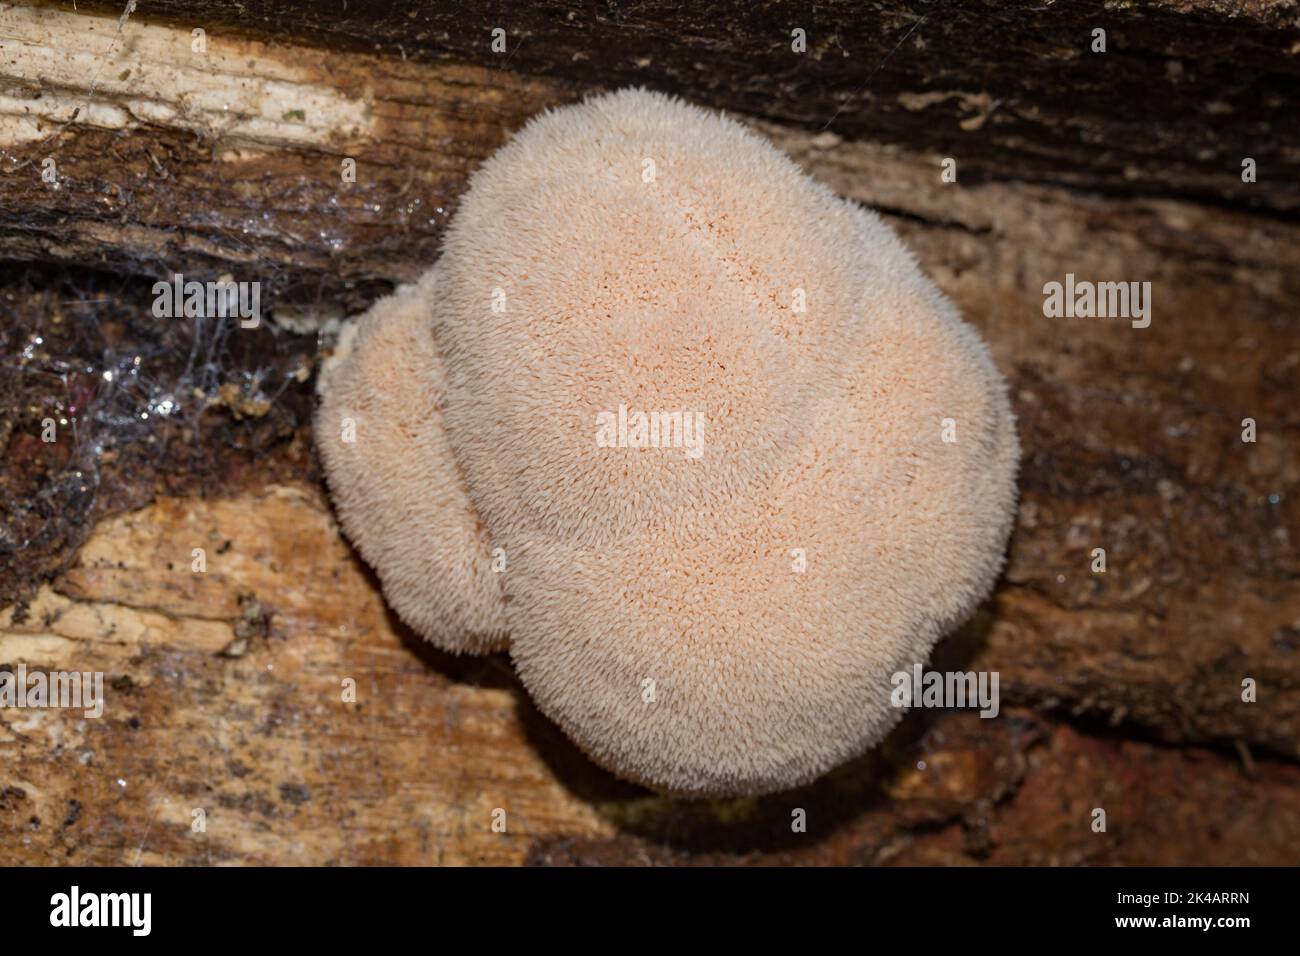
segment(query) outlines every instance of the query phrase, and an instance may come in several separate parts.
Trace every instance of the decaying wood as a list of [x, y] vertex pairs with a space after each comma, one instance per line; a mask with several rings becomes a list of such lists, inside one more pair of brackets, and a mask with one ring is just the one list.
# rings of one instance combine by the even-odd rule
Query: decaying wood
[[[564, 98], [558, 85], [460, 64], [433, 68], [376, 56], [347, 55], [220, 36], [207, 37], [204, 54], [194, 53], [189, 29], [81, 16], [41, 7], [5, 7], [0, 16], [0, 137], [6, 152], [0, 174], [0, 256], [106, 267], [118, 273], [169, 278], [175, 271], [211, 279], [226, 271], [241, 280], [260, 282], [268, 295], [334, 310], [374, 295], [374, 282], [411, 278], [437, 254], [439, 237], [471, 169], [529, 115]], [[46, 159], [54, 159], [55, 182], [41, 179]], [[345, 182], [343, 163], [356, 162], [355, 182]]]
[[[1297, 246], [1291, 228], [1188, 204], [1079, 197], [1039, 187], [990, 185], [972, 189], [938, 186], [930, 164], [861, 147], [838, 147], [814, 162], [800, 145], [778, 134], [777, 141], [842, 192], [908, 214], [895, 223], [938, 281], [980, 328], [1010, 378], [1022, 445], [1021, 512], [995, 619], [977, 662], [1010, 675], [1030, 701], [1120, 722], [1135, 719], [1167, 739], [1229, 742], [1237, 738], [1291, 756], [1300, 755], [1300, 676], [1294, 651], [1300, 616], [1300, 503], [1293, 494], [1300, 477], [1300, 418], [1292, 399], [1300, 361], [1294, 314], [1300, 288], [1290, 257]], [[1066, 275], [1151, 280], [1154, 305], [1151, 327], [1137, 330], [1124, 320], [1045, 318], [1042, 285]], [[1249, 676], [1273, 688], [1268, 703], [1255, 709], [1241, 704], [1241, 682]], [[1256, 443], [1242, 443], [1245, 418], [1271, 423]], [[1107, 550], [1107, 573], [1090, 571], [1093, 548]]]
[[[0, 255], [97, 265], [132, 274], [252, 272], [272, 291], [300, 300], [336, 301], [369, 279], [409, 279], [416, 263], [430, 260], [469, 171], [532, 113], [600, 88], [640, 82], [824, 138], [902, 143], [919, 156], [955, 159], [964, 185], [1011, 179], [1130, 195], [1195, 198], [1238, 209], [1256, 208], [1293, 220], [1300, 203], [1300, 127], [1286, 119], [1300, 96], [1300, 17], [1289, 4], [1231, 7], [1209, 0], [1134, 10], [1079, 4], [946, 5], [910, 12], [902, 4], [873, 10], [823, 3], [805, 12], [742, 13], [725, 4], [697, 16], [675, 4], [641, 3], [635, 18], [529, 5], [506, 14], [451, 5], [371, 4], [362, 13], [270, 0], [229, 9], [200, 0], [170, 0], [142, 5], [131, 18], [77, 16], [65, 7], [8, 7], [0, 12]], [[252, 37], [321, 39], [355, 46], [363, 30], [367, 52], [311, 49]], [[500, 56], [491, 53], [491, 25], [502, 24], [514, 46]], [[810, 53], [792, 53], [788, 32], [804, 18]], [[1090, 53], [1092, 27], [1109, 28], [1108, 54]], [[349, 156], [358, 162], [356, 183], [343, 183], [339, 165]], [[39, 175], [47, 157], [58, 164], [57, 189]], [[1258, 182], [1242, 182], [1242, 158], [1256, 161]], [[192, 29], [205, 29], [203, 52], [195, 52]]]
[[[1034, 3], [990, 8], [819, 5], [802, 25], [778, 8], [740, 16], [725, 2], [705, 20], [652, 0], [633, 13], [565, 11], [546, 3], [504, 16], [379, 3], [351, 12], [257, 0], [237, 19], [198, 0], [167, 0], [130, 17], [66, 18], [67, 9], [0, 8], [0, 258], [35, 263], [0, 279], [0, 604], [0, 665], [105, 671], [110, 705], [100, 721], [58, 711], [0, 712], [0, 862], [702, 862], [1293, 863], [1300, 843], [1300, 466], [1295, 305], [1300, 302], [1299, 133], [1273, 100], [1295, 95], [1295, 10], [1286, 4], [1159, 3], [1140, 9]], [[466, 662], [430, 652], [396, 623], [334, 526], [309, 449], [316, 328], [427, 267], [471, 170], [537, 109], [636, 79], [734, 110], [831, 188], [879, 209], [986, 339], [1010, 383], [1022, 441], [1021, 510], [1004, 581], [973, 623], [939, 647], [939, 665], [1000, 672], [1004, 715], [915, 714], [876, 752], [804, 790], [760, 800], [680, 805], [618, 782], [589, 764], [527, 701], [504, 658]], [[151, 317], [151, 280], [174, 273], [263, 281], [271, 319], [254, 331]], [[1065, 278], [1152, 282], [1152, 323], [1045, 317], [1042, 285]], [[514, 39], [505, 63], [484, 52], [498, 21]], [[49, 414], [76, 427], [73, 441], [39, 441]], [[808, 29], [810, 58], [788, 64], [790, 27]], [[1086, 52], [1092, 23], [1109, 28], [1110, 54]], [[1259, 160], [1260, 183], [1240, 182], [1241, 154]], [[194, 57], [190, 29], [207, 25], [207, 54]], [[1108, 809], [1108, 834], [1090, 831], [1091, 809]], [[808, 834], [791, 833], [790, 813], [809, 810]], [[939, 177], [946, 156], [957, 157], [958, 182]], [[190, 571], [194, 547], [206, 549], [207, 572]], [[40, 179], [45, 157], [56, 159], [57, 183]], [[346, 157], [357, 159], [357, 182], [339, 177]], [[1106, 549], [1107, 572], [1092, 572], [1093, 549]], [[1257, 421], [1258, 441], [1242, 442], [1244, 418]], [[1245, 678], [1258, 685], [1258, 702], [1242, 702]]]
[[[256, 863], [873, 862], [1149, 863], [1153, 862], [1294, 863], [1300, 832], [1294, 801], [1300, 767], [1263, 760], [1248, 780], [1234, 763], [1196, 749], [1172, 750], [1134, 741], [1089, 737], [1026, 711], [1012, 710], [989, 722], [970, 713], [911, 720], [881, 749], [805, 789], [764, 799], [681, 804], [618, 782], [589, 763], [530, 705], [503, 658], [457, 660], [431, 651], [394, 623], [368, 576], [342, 542], [318, 489], [281, 486], [215, 501], [173, 499], [101, 524], [72, 568], [35, 597], [22, 624], [0, 617], [0, 657], [50, 669], [103, 670], [109, 699], [102, 720], [59, 711], [8, 711], [0, 724], [0, 832], [6, 863]], [[1091, 832], [1091, 810], [1108, 809], [1107, 834]], [[806, 810], [807, 833], [791, 832], [792, 812]], [[192, 572], [194, 547], [206, 550], [206, 572]], [[348, 679], [355, 681], [355, 702], [345, 699]], [[504, 809], [505, 833], [492, 825]]]
[[[1293, 120], [1300, 73], [1300, 7], [1289, 0], [1159, 0], [1143, 4], [1025, 0], [980, 5], [958, 0], [832, 0], [814, 3], [755, 4], [742, 0], [690, 3], [667, 0], [585, 5], [552, 0], [534, 2], [301, 4], [292, 0], [245, 0], [236, 7], [205, 0], [149, 0], [137, 12], [210, 32], [303, 39], [422, 62], [465, 61], [494, 69], [573, 82], [583, 88], [643, 84], [685, 95], [698, 102], [814, 131], [892, 142], [959, 157], [975, 177], [1024, 179], [1141, 194], [1220, 199], [1267, 210], [1300, 210], [1300, 130]], [[1263, 172], [1255, 187], [1241, 183], [1241, 160], [1249, 155]], [[116, 16], [123, 6], [115, 0], [92, 0], [96, 8]], [[1106, 53], [1091, 52], [1096, 29], [1106, 30]], [[504, 50], [493, 52], [493, 30], [504, 30]], [[794, 52], [794, 30], [803, 30], [806, 52]]]

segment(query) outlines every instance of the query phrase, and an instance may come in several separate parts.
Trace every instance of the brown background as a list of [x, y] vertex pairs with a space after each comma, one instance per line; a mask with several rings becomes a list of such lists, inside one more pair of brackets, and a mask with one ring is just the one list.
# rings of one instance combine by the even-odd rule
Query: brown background
[[[120, 7], [59, 4], [0, 18], [0, 315], [0, 665], [106, 672], [108, 707], [99, 721], [60, 711], [0, 711], [0, 863], [441, 863], [696, 862], [1235, 864], [1300, 862], [1300, 477], [1296, 305], [1300, 300], [1300, 130], [1295, 122], [1300, 39], [1294, 4], [846, 4], [523, 4], [471, 14], [459, 4], [145, 2], [119, 27]], [[940, 646], [935, 666], [999, 670], [1003, 716], [916, 712], [875, 752], [803, 790], [758, 800], [679, 804], [619, 782], [588, 763], [530, 704], [505, 658], [457, 660], [424, 647], [386, 611], [373, 579], [337, 533], [310, 446], [313, 371], [332, 322], [429, 265], [469, 172], [535, 110], [631, 82], [739, 113], [830, 187], [880, 209], [988, 341], [1011, 384], [1022, 444], [1021, 509], [1004, 581], [973, 622]], [[152, 281], [174, 273], [261, 281], [269, 318], [257, 331], [150, 315]], [[1082, 279], [1152, 281], [1153, 325], [1042, 316], [1042, 286], [1070, 272]], [[218, 87], [261, 91], [232, 115], [201, 95]], [[39, 441], [44, 417], [67, 420], [54, 444]], [[339, 161], [357, 158], [358, 183], [340, 185]], [[58, 161], [58, 190], [39, 178], [45, 156]], [[489, 52], [492, 27], [507, 29], [507, 54]], [[190, 53], [192, 27], [207, 30], [208, 54]], [[1107, 549], [1107, 574], [1089, 572], [1092, 548]], [[1092, 28], [1107, 29], [1108, 53], [1090, 53]], [[940, 182], [940, 160], [957, 159], [958, 183]], [[808, 53], [790, 52], [791, 28], [807, 30]], [[1258, 703], [1240, 701], [1242, 678], [1258, 682]], [[39, 128], [37, 140], [13, 135], [16, 117]], [[1258, 161], [1259, 182], [1241, 182], [1245, 156]], [[1258, 442], [1240, 441], [1244, 417], [1258, 421]], [[808, 833], [791, 833], [793, 809], [807, 810]], [[206, 549], [207, 573], [189, 571], [194, 547]], [[1107, 810], [1107, 833], [1090, 830], [1094, 807]], [[342, 701], [343, 679], [356, 680], [357, 702]], [[495, 808], [506, 810], [507, 833], [491, 830]]]

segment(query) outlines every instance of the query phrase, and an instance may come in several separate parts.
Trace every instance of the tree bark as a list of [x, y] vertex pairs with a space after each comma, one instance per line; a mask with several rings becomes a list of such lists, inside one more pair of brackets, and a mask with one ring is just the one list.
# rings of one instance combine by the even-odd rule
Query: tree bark
[[[53, 712], [0, 712], [0, 862], [694, 862], [1295, 863], [1300, 834], [1300, 466], [1295, 305], [1300, 299], [1300, 133], [1281, 113], [1296, 91], [1296, 8], [1190, 0], [1111, 10], [1095, 5], [822, 4], [805, 14], [714, 5], [707, 14], [658, 1], [577, 11], [545, 2], [502, 13], [384, 3], [342, 6], [161, 0], [123, 20], [51, 7], [0, 8], [0, 447], [0, 665], [104, 671], [110, 708], [102, 721]], [[536, 110], [629, 82], [643, 82], [734, 111], [832, 189], [880, 210], [984, 337], [1009, 381], [1022, 444], [1021, 509], [1003, 582], [973, 622], [940, 646], [935, 667], [999, 671], [1004, 718], [916, 713], [880, 749], [807, 789], [762, 800], [681, 805], [619, 783], [590, 764], [528, 703], [505, 658], [463, 662], [429, 651], [399, 625], [333, 524], [311, 448], [312, 372], [333, 321], [428, 267], [471, 171]], [[152, 281], [175, 274], [260, 281], [269, 317], [260, 328], [150, 316]], [[1152, 282], [1152, 323], [1047, 317], [1043, 286], [1066, 278]], [[809, 834], [790, 833], [791, 808], [809, 810]], [[1088, 827], [1096, 806], [1109, 809], [1108, 836]], [[1108, 53], [1090, 53], [1092, 26], [1107, 29]], [[1257, 159], [1259, 183], [1241, 181], [1242, 157]], [[507, 30], [507, 53], [490, 52], [495, 25]], [[806, 29], [808, 53], [790, 51], [793, 28]], [[57, 421], [59, 441], [39, 440], [46, 419]], [[494, 809], [507, 811], [507, 833], [492, 830]]]

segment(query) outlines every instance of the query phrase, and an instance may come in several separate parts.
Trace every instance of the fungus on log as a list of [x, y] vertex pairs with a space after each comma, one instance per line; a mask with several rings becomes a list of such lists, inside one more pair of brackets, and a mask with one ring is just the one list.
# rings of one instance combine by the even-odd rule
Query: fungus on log
[[[628, 11], [543, 3], [466, 14], [463, 4], [306, 5], [280, 0], [155, 0], [122, 21], [120, 4], [0, 8], [0, 665], [103, 671], [109, 695], [104, 718], [70, 725], [60, 713], [0, 713], [0, 842], [13, 862], [801, 862], [1296, 863], [1300, 631], [1295, 303], [1300, 300], [1300, 130], [1286, 112], [1297, 99], [1296, 14], [1290, 6], [1179, 0], [1142, 5], [822, 3], [795, 24], [776, 6], [645, 2]], [[877, 210], [984, 340], [1006, 379], [1022, 446], [1021, 505], [1002, 581], [971, 624], [937, 646], [934, 668], [1001, 674], [1002, 716], [913, 714], [873, 752], [792, 795], [690, 806], [650, 796], [596, 769], [537, 712], [501, 657], [453, 658], [431, 650], [387, 612], [373, 579], [334, 527], [312, 445], [316, 370], [334, 329], [434, 263], [470, 174], [532, 114], [612, 87], [641, 83], [729, 112], [838, 194]], [[152, 316], [153, 284], [175, 276], [261, 283], [261, 325]], [[1043, 315], [1045, 285], [1082, 280], [1152, 282], [1151, 322]], [[1080, 826], [1101, 791], [1111, 814], [1144, 821], [1101, 842]], [[783, 837], [796, 799], [818, 839]], [[504, 800], [512, 807], [510, 841], [485, 823]], [[201, 841], [189, 829], [197, 806], [214, 822]], [[1095, 27], [1106, 29], [1107, 52], [1091, 51]], [[494, 28], [506, 30], [506, 53], [492, 52]]]

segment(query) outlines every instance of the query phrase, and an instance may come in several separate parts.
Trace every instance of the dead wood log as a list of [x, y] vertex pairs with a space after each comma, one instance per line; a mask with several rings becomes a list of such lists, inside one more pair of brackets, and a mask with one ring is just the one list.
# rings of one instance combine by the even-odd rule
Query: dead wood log
[[[101, 669], [111, 677], [112, 715], [101, 722], [32, 712], [0, 717], [0, 862], [504, 862], [639, 861], [1294, 863], [1300, 720], [1300, 412], [1291, 399], [1300, 358], [1294, 327], [1300, 284], [1296, 127], [1279, 119], [1296, 86], [1292, 8], [1189, 0], [1114, 11], [1095, 5], [819, 6], [804, 24], [722, 3], [706, 15], [650, 0], [631, 13], [567, 11], [549, 2], [506, 12], [369, 4], [365, 13], [261, 0], [230, 10], [197, 0], [164, 0], [121, 22], [116, 7], [72, 17], [69, 7], [0, 7], [0, 403], [0, 664]], [[624, 786], [593, 768], [531, 709], [501, 660], [469, 665], [429, 653], [394, 622], [330, 521], [309, 447], [315, 330], [427, 267], [471, 170], [535, 110], [637, 79], [736, 111], [830, 187], [881, 210], [988, 341], [1011, 384], [1023, 447], [1022, 506], [1005, 577], [988, 608], [938, 652], [946, 666], [999, 670], [1007, 720], [921, 715], [878, 752], [807, 790], [754, 803], [679, 806]], [[175, 273], [262, 281], [271, 320], [252, 331], [151, 317], [150, 281]], [[1152, 325], [1045, 316], [1043, 285], [1067, 276], [1152, 282]], [[1119, 812], [1118, 838], [1099, 842], [1087, 827], [1087, 811], [1105, 801]], [[76, 442], [41, 443], [41, 422], [51, 415], [76, 427]], [[790, 807], [813, 808], [813, 841], [788, 836]], [[787, 63], [792, 28], [807, 29], [809, 57]], [[1110, 53], [1087, 52], [1092, 24], [1109, 28]], [[194, 546], [218, 556], [205, 576], [189, 571]], [[1241, 156], [1259, 161], [1260, 182], [1241, 182]], [[498, 805], [515, 821], [504, 836], [489, 826]], [[1153, 794], [1193, 793], [1173, 814]], [[498, 22], [509, 38], [504, 59], [488, 45]], [[196, 808], [213, 822], [206, 836], [191, 829]], [[941, 178], [945, 157], [956, 158], [957, 182]], [[1257, 684], [1258, 702], [1241, 701], [1245, 678]], [[1257, 441], [1241, 441], [1245, 418], [1257, 422]]]

